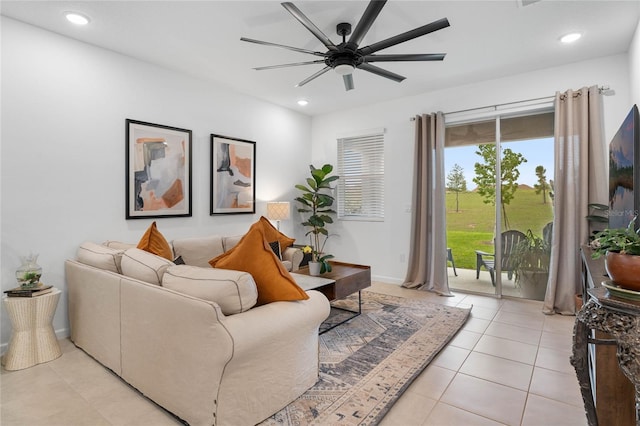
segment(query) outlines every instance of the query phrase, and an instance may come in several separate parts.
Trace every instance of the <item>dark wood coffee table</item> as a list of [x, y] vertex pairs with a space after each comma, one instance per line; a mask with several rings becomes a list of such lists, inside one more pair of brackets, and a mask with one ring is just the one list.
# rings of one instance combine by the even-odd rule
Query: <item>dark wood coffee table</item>
[[304, 290], [316, 290], [322, 293], [331, 301], [335, 301], [346, 297], [357, 292], [358, 294], [358, 308], [356, 312], [333, 306], [332, 309], [350, 312], [353, 314], [344, 320], [334, 324], [327, 328], [321, 329], [321, 334], [361, 314], [362, 299], [361, 298], [361, 290], [371, 286], [371, 271], [369, 266], [347, 263], [343, 262], [331, 261], [332, 271], [324, 273], [316, 277], [309, 275], [308, 266], [303, 267], [293, 273], [292, 276]]

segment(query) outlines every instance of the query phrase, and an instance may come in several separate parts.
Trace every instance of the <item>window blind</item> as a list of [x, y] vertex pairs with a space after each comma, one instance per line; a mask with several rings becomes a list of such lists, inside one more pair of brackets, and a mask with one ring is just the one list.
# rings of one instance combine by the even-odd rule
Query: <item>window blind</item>
[[384, 132], [363, 136], [347, 137], [338, 139], [338, 173], [340, 177], [338, 181], [338, 219], [372, 221], [384, 221]]

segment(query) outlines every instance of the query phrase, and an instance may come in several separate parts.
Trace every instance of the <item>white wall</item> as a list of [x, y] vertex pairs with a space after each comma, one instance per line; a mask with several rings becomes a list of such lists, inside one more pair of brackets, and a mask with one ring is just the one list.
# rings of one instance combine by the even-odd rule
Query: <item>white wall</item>
[[[234, 235], [244, 233], [253, 221], [266, 211], [265, 202], [272, 200], [292, 200], [296, 193], [293, 185], [306, 177], [310, 156], [311, 118], [295, 112], [127, 57], [2, 17], [1, 132], [1, 277], [3, 290], [16, 286], [15, 271], [20, 264], [19, 257], [32, 251], [40, 254], [39, 263], [44, 269], [42, 281], [65, 290], [64, 259], [74, 257], [78, 245], [84, 241], [100, 242], [109, 239], [136, 242], [153, 220], [125, 220], [125, 119], [129, 118], [193, 130], [193, 218], [157, 219], [159, 229], [168, 239], [207, 234]], [[257, 181], [257, 215], [209, 216], [209, 136], [211, 132], [256, 141]], [[60, 336], [68, 333], [66, 293], [62, 295], [53, 323]], [[1, 342], [6, 345], [10, 334], [10, 322], [2, 308]], [[295, 221], [283, 221], [281, 227], [285, 233], [294, 234]]]
[[630, 90], [631, 96], [631, 103], [634, 104], [640, 105], [640, 22], [639, 20], [635, 33], [628, 51], [629, 57]]
[[[561, 91], [594, 85], [608, 85], [616, 91], [616, 96], [604, 97], [606, 143], [615, 132], [631, 106], [629, 83], [629, 66], [626, 54], [609, 57], [458, 87], [422, 94], [351, 110], [314, 117], [312, 124], [312, 155], [314, 164], [336, 161], [336, 135], [373, 128], [386, 128], [385, 141], [385, 222], [376, 223], [339, 222], [334, 230], [340, 235], [327, 243], [327, 251], [335, 254], [337, 258], [372, 265], [372, 275], [378, 279], [399, 283], [405, 279], [410, 238], [412, 159], [414, 147], [414, 128], [409, 119], [417, 114], [438, 111], [449, 112], [554, 95], [556, 91]], [[381, 84], [393, 84], [381, 80]]]

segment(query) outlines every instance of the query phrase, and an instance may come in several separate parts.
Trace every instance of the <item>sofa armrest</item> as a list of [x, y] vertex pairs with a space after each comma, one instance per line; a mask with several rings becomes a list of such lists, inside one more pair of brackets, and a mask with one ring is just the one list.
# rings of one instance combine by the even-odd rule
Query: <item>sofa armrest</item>
[[282, 253], [282, 259], [290, 261], [292, 263], [292, 267], [291, 271], [293, 272], [298, 270], [302, 261], [303, 257], [303, 253], [301, 249], [292, 247], [287, 247]]
[[326, 297], [319, 292], [311, 290], [307, 292], [309, 296], [307, 300], [288, 302], [275, 302], [259, 306], [243, 313], [226, 317], [225, 324], [234, 341], [234, 352], [233, 357], [226, 367], [218, 399], [218, 424], [256, 424], [273, 414], [303, 393], [318, 380], [318, 326], [329, 316], [330, 306]]
[[217, 398], [226, 366], [233, 355], [233, 338], [224, 326], [225, 318], [217, 304], [176, 292], [172, 290], [123, 278], [121, 285], [121, 316], [122, 378], [157, 403], [192, 425], [208, 425], [217, 424]]

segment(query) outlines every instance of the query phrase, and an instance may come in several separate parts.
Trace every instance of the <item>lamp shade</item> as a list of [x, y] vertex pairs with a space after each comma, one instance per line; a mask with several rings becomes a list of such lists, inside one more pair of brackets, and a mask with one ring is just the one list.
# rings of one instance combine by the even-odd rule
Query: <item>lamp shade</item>
[[267, 218], [270, 220], [288, 220], [290, 217], [290, 202], [267, 202]]

